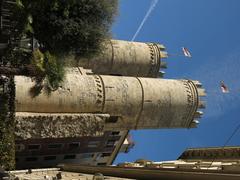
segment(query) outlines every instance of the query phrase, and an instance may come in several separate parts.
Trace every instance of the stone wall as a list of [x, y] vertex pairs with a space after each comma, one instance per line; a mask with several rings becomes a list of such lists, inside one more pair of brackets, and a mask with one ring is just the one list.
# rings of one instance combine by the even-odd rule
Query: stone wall
[[72, 137], [93, 136], [102, 136], [104, 132], [103, 133], [104, 121], [110, 116], [106, 114], [56, 114], [34, 113], [16, 113], [16, 131], [15, 129], [16, 140], [28, 139], [33, 138], [33, 139], [44, 138], [63, 138]]

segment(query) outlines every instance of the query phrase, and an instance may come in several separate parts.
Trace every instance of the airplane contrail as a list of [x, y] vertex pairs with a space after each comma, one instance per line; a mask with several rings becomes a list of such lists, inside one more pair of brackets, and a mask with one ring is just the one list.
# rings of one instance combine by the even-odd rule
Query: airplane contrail
[[141, 23], [136, 32], [132, 38], [131, 42], [132, 41], [136, 40], [134, 39], [136, 38], [143, 27], [146, 21], [150, 15], [152, 11], [153, 11], [157, 4], [159, 0], [152, 0], [152, 2], [149, 9], [146, 14]]

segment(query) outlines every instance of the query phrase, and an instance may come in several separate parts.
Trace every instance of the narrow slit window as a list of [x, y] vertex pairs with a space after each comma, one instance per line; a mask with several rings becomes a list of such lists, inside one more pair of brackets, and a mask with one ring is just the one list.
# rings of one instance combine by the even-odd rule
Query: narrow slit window
[[94, 156], [94, 154], [90, 153], [84, 153], [86, 154], [81, 154], [81, 156], [80, 157], [84, 159], [93, 158]]
[[76, 155], [66, 155], [65, 154], [64, 159], [76, 159]]
[[101, 157], [107, 157], [111, 155], [111, 153], [102, 153]]
[[69, 149], [76, 149], [80, 147], [80, 143], [78, 142], [72, 142], [74, 143], [69, 143]]
[[28, 150], [39, 150], [41, 146], [38, 144], [32, 144], [28, 145]]
[[96, 165], [102, 166], [106, 166], [108, 164], [106, 163], [99, 163]]
[[120, 135], [120, 132], [118, 131], [115, 131], [111, 132], [112, 137], [113, 136], [117, 136]]
[[106, 144], [106, 147], [113, 147], [114, 146], [116, 141], [114, 140], [108, 140]]
[[49, 144], [48, 147], [48, 149], [58, 149], [62, 148], [62, 144]]
[[45, 161], [49, 161], [56, 160], [56, 156], [45, 156], [44, 159]]
[[88, 146], [89, 148], [93, 148], [98, 147], [99, 143], [99, 141], [89, 141]]
[[27, 157], [25, 160], [28, 162], [33, 162], [38, 160], [38, 158], [36, 157]]

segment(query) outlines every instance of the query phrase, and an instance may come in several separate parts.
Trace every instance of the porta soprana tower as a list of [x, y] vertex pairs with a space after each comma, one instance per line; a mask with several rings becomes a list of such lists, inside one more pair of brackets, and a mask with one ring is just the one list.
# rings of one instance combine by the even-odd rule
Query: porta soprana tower
[[[16, 111], [17, 129], [16, 133], [19, 150], [16, 157], [22, 160], [16, 164], [26, 165], [27, 155], [33, 152], [26, 147], [38, 147], [38, 149], [34, 149], [33, 157], [29, 157], [35, 160], [31, 165], [35, 165], [37, 160], [42, 167], [64, 162], [76, 162], [84, 164], [95, 164], [100, 161], [102, 165], [105, 159], [102, 156], [107, 150], [109, 143], [114, 147], [117, 146], [111, 134], [126, 132], [133, 129], [187, 128], [192, 128], [196, 127], [202, 114], [199, 109], [204, 108], [204, 103], [200, 97], [206, 95], [200, 82], [189, 80], [162, 79], [163, 74], [161, 69], [166, 68], [166, 62], [163, 60], [168, 56], [163, 45], [155, 43], [149, 43], [131, 42], [115, 40], [104, 41], [102, 51], [97, 56], [87, 59], [82, 59], [74, 55], [67, 58], [76, 62], [72, 67], [68, 67], [65, 79], [61, 87], [49, 94], [43, 92], [34, 98], [30, 96], [29, 89], [35, 84], [30, 78], [19, 76], [15, 76], [16, 92]], [[68, 142], [77, 143], [81, 144], [76, 150], [60, 148], [54, 151], [48, 150], [44, 144], [51, 142], [50, 146], [55, 146], [60, 143]], [[103, 136], [103, 132], [111, 132], [108, 140], [103, 142], [103, 145], [96, 144], [98, 136]], [[95, 154], [87, 161], [83, 159], [90, 152]], [[52, 152], [60, 156], [52, 159]], [[94, 137], [95, 141], [90, 141], [88, 137]], [[65, 156], [74, 158], [65, 160]], [[103, 147], [103, 149], [97, 149], [97, 147]], [[86, 139], [89, 141], [86, 145]]]
[[[79, 60], [79, 64], [85, 68], [91, 69], [92, 72], [84, 74], [84, 69], [77, 67], [69, 68], [63, 85], [57, 90], [52, 92], [50, 95], [42, 93], [33, 99], [29, 94], [29, 88], [33, 86], [33, 81], [29, 78], [19, 76], [15, 78], [16, 86], [16, 112], [27, 112], [36, 114], [40, 113], [47, 117], [53, 114], [59, 114], [63, 113], [67, 116], [74, 114], [88, 113], [93, 114], [105, 114], [109, 115], [109, 119], [104, 122], [104, 129], [115, 129], [119, 130], [163, 128], [188, 128], [195, 127], [198, 122], [197, 119], [201, 116], [202, 112], [198, 111], [198, 108], [202, 108], [204, 103], [200, 100], [200, 96], [204, 96], [205, 94], [201, 84], [197, 81], [185, 80], [173, 80], [157, 78], [162, 64], [163, 64], [162, 58], [167, 56], [163, 45], [151, 43], [140, 43], [111, 40], [99, 57], [83, 60]], [[100, 73], [112, 75], [96, 75]], [[96, 62], [97, 66], [93, 63]]]

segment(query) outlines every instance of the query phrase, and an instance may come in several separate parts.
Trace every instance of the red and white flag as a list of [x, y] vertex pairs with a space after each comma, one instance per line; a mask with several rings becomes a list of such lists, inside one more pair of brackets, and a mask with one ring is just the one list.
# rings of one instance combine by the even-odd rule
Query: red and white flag
[[191, 58], [192, 57], [190, 52], [186, 47], [182, 47], [182, 49], [184, 56]]
[[227, 86], [225, 85], [223, 81], [221, 81], [220, 84], [220, 86], [222, 93], [229, 93], [229, 90]]

